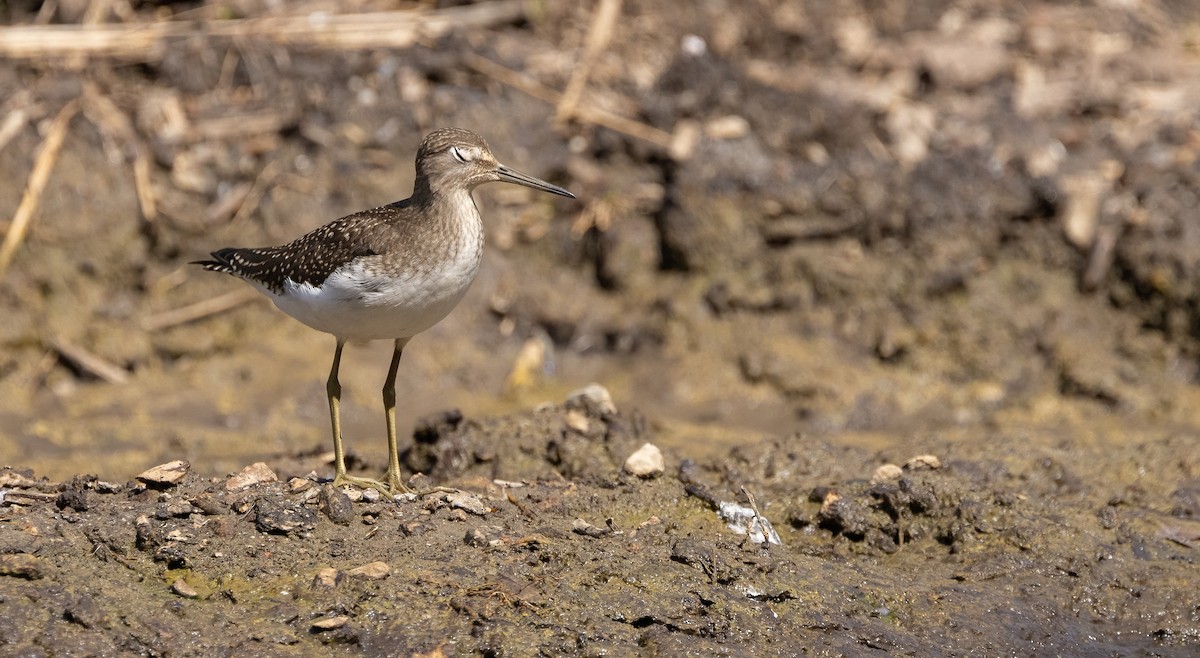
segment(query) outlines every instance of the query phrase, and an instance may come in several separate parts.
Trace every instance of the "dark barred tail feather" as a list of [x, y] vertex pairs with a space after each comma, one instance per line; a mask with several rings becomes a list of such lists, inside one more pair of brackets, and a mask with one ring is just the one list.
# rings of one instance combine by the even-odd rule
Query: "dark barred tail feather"
[[199, 260], [191, 261], [187, 264], [202, 266], [205, 270], [226, 273], [235, 275], [239, 275], [239, 270], [234, 259], [234, 254], [241, 250], [237, 248], [223, 248], [210, 254], [213, 260]]
[[212, 260], [199, 260], [188, 263], [202, 266], [206, 270], [230, 274], [243, 279], [260, 283], [277, 293], [282, 292], [286, 272], [281, 272], [281, 255], [286, 259], [286, 253], [279, 247], [265, 248], [241, 248], [227, 247], [211, 253]]

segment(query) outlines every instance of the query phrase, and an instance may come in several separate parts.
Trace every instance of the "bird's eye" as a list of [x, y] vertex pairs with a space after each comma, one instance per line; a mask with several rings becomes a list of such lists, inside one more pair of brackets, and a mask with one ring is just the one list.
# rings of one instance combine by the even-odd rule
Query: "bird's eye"
[[451, 152], [455, 159], [461, 163], [467, 163], [469, 159], [464, 152], [457, 147], [452, 147]]

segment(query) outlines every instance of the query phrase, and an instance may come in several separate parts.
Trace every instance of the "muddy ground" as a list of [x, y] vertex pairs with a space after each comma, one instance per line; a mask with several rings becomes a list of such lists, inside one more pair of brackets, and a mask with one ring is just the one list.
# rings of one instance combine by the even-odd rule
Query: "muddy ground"
[[[0, 229], [12, 236], [31, 171], [57, 130], [64, 142], [0, 287], [0, 517], [0, 654], [7, 655], [917, 655], [1195, 655], [1200, 649], [1200, 440], [1198, 231], [1200, 10], [1190, 2], [703, 2], [686, 11], [627, 0], [606, 35], [600, 3], [423, 3], [438, 18], [409, 40], [410, 7], [381, 2], [345, 3], [341, 11], [381, 12], [339, 37], [317, 32], [335, 6], [247, 2], [5, 4], [0, 113]], [[414, 150], [426, 131], [451, 124], [478, 130], [504, 162], [575, 191], [573, 203], [494, 185], [476, 191], [490, 246], [479, 279], [456, 312], [408, 346], [399, 378], [403, 463], [418, 493], [389, 500], [332, 490], [324, 383], [334, 341], [287, 318], [232, 279], [185, 266], [219, 246], [278, 244], [345, 213], [408, 196]], [[342, 365], [344, 424], [355, 473], [378, 475], [387, 463], [378, 395], [390, 350], [384, 345], [351, 346]], [[734, 507], [771, 522], [779, 543], [749, 540], [720, 515]], [[131, 30], [104, 49], [62, 29], [82, 22]], [[663, 451], [663, 472], [632, 476], [625, 460], [647, 442]], [[137, 476], [179, 459], [176, 482]], [[611, 393], [612, 404], [574, 392], [594, 381]], [[17, 40], [16, 26], [47, 25], [34, 41]], [[585, 69], [577, 102], [559, 95]], [[253, 484], [228, 478], [261, 461]]]

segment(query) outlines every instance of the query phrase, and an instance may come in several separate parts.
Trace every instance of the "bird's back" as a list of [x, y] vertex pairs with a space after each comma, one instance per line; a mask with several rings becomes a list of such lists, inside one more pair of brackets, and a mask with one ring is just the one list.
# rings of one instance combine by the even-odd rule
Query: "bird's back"
[[403, 237], [410, 229], [404, 216], [408, 200], [376, 208], [358, 212], [333, 221], [281, 246], [249, 248], [229, 247], [212, 252], [210, 260], [192, 261], [207, 270], [227, 273], [259, 285], [276, 294], [282, 294], [287, 282], [320, 286], [339, 268], [355, 260], [380, 254], [387, 248], [387, 243]]

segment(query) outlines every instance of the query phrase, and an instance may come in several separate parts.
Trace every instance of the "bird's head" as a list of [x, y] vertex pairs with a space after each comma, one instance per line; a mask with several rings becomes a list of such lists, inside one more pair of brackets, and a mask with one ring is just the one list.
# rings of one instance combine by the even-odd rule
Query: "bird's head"
[[416, 167], [418, 181], [424, 178], [433, 194], [447, 193], [457, 189], [469, 191], [482, 184], [489, 182], [508, 182], [570, 198], [575, 198], [573, 194], [565, 189], [520, 172], [498, 162], [483, 138], [471, 131], [458, 128], [446, 128], [432, 131], [424, 140], [417, 154]]

